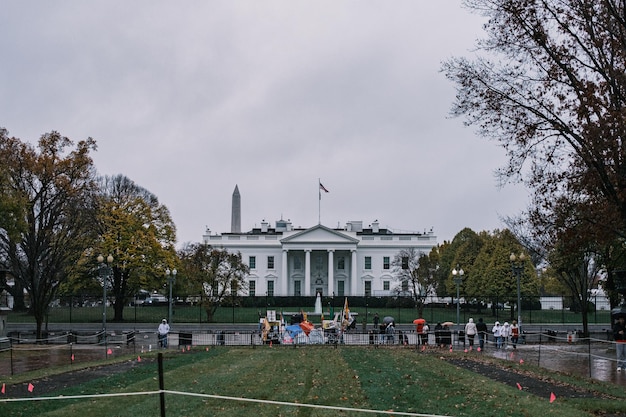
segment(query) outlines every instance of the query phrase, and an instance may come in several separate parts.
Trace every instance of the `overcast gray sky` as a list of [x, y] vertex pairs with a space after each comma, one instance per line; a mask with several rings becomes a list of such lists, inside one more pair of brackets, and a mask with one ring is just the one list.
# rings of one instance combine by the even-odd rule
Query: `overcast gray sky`
[[525, 209], [529, 194], [517, 185], [499, 189], [493, 172], [505, 162], [504, 151], [448, 115], [455, 88], [440, 72], [441, 62], [453, 56], [470, 55], [476, 39], [482, 36], [481, 18], [460, 7], [460, 0], [396, 1], [154, 1], [45, 1], [2, 0], [0, 14], [0, 124], [13, 136], [35, 143], [41, 134], [55, 130], [75, 141], [93, 136], [99, 147], [93, 158], [100, 174], [124, 174], [156, 195], [169, 208], [177, 227], [179, 243], [200, 241], [206, 227], [217, 233], [230, 231], [231, 195], [237, 183], [242, 196], [242, 228], [245, 232], [264, 220], [291, 219], [295, 226], [309, 227], [318, 223], [318, 177], [330, 193], [322, 195], [321, 222], [332, 228], [359, 219], [367, 226], [377, 218], [382, 226], [403, 231], [424, 231], [433, 227], [439, 242], [449, 240], [465, 226], [477, 231], [503, 228], [500, 218]]

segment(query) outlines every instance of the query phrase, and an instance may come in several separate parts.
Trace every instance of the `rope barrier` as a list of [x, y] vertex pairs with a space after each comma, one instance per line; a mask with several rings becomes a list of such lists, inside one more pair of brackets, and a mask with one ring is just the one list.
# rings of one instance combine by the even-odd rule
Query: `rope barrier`
[[223, 400], [242, 402], [248, 402], [261, 404], [308, 408], [352, 412], [418, 417], [451, 417], [453, 416], [405, 412], [386, 410], [379, 410], [312, 404], [258, 399], [251, 398], [237, 397], [209, 394], [194, 393], [170, 390], [158, 390], [156, 391], [150, 391], [123, 393], [97, 394], [91, 394], [49, 397], [16, 398], [10, 399], [0, 399], [0, 403], [60, 400], [87, 399], [115, 397], [169, 394]]

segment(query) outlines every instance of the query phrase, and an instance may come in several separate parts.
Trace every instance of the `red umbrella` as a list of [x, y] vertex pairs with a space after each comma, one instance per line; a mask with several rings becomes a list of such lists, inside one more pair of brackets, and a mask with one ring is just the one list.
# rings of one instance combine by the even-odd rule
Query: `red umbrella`
[[426, 320], [422, 318], [418, 318], [413, 321], [414, 324], [422, 324], [426, 323]]

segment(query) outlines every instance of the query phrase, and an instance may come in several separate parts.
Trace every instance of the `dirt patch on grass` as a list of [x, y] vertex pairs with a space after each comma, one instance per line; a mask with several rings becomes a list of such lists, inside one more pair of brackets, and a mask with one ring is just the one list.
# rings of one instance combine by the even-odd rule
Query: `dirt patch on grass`
[[[130, 360], [116, 363], [84, 368], [79, 370], [57, 374], [23, 383], [5, 386], [5, 392], [6, 398], [13, 398], [36, 397], [42, 396], [67, 388], [77, 386], [96, 379], [130, 371], [131, 369], [156, 361], [153, 359], [145, 359], [140, 362], [136, 360]], [[28, 389], [30, 383], [35, 388], [30, 393]]]
[[613, 397], [591, 390], [586, 390], [549, 378], [540, 375], [536, 375], [527, 370], [515, 370], [511, 368], [506, 368], [497, 364], [477, 359], [461, 358], [451, 358], [446, 360], [450, 363], [506, 385], [526, 391], [543, 398], [550, 398], [552, 392], [558, 398], [604, 398], [609, 399]]

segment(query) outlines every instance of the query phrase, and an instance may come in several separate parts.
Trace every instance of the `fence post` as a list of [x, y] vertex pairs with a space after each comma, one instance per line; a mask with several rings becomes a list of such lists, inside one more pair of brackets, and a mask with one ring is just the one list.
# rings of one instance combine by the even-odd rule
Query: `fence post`
[[159, 379], [160, 401], [160, 411], [161, 417], [165, 417], [165, 403], [164, 382], [163, 359], [163, 354], [158, 352], [158, 371]]

